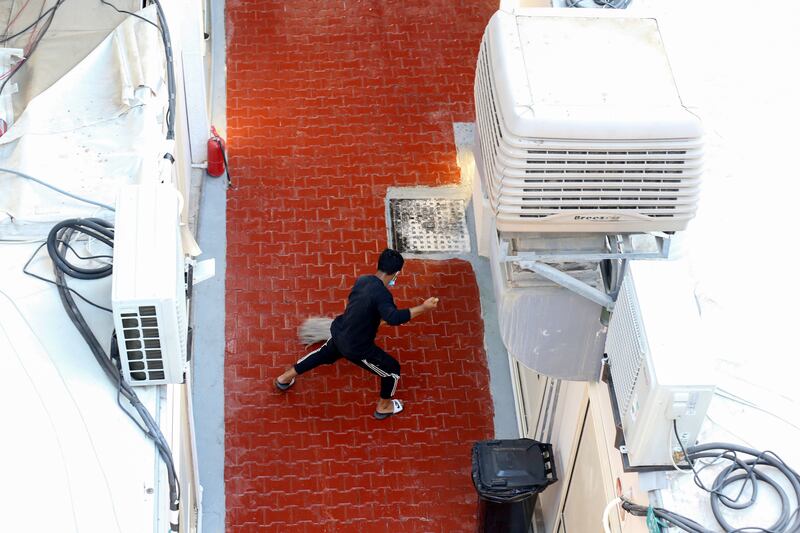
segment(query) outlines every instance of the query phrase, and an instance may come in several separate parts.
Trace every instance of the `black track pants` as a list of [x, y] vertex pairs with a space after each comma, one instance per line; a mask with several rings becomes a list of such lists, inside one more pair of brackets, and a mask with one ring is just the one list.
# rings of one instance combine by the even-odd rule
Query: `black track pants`
[[343, 355], [333, 341], [330, 339], [319, 348], [307, 354], [298, 360], [294, 367], [298, 374], [303, 374], [322, 364], [333, 364], [343, 357], [355, 364], [373, 373], [381, 378], [380, 398], [389, 399], [395, 394], [400, 376], [400, 365], [398, 361], [375, 345], [365, 353], [355, 357]]

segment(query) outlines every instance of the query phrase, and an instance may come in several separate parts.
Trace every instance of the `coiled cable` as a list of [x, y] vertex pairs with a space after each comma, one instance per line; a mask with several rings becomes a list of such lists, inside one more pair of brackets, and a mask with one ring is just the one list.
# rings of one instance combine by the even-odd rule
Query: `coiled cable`
[[[138, 416], [141, 422], [137, 421], [131, 412], [120, 405], [123, 410], [154, 444], [166, 466], [170, 497], [170, 509], [175, 512], [179, 510], [180, 488], [171, 451], [163, 434], [150, 413], [140, 400], [133, 387], [123, 379], [120, 370], [106, 353], [84, 318], [71, 293], [66, 281], [66, 275], [79, 279], [99, 279], [111, 275], [113, 267], [109, 264], [93, 267], [75, 265], [66, 257], [72, 238], [80, 234], [93, 237], [113, 248], [113, 224], [99, 218], [69, 219], [56, 224], [49, 233], [46, 243], [48, 252], [53, 262], [53, 269], [60, 298], [67, 314], [87, 344], [101, 368], [117, 389], [119, 395], [127, 400]], [[174, 530], [178, 525], [172, 524]]]
[[[691, 470], [696, 485], [702, 490], [709, 493], [711, 508], [717, 522], [726, 533], [800, 533], [800, 475], [773, 452], [757, 450], [753, 448], [732, 443], [713, 442], [685, 448], [678, 436], [676, 423], [673, 419], [673, 430], [688, 464], [685, 468]], [[734, 510], [747, 509], [755, 504], [760, 493], [759, 489], [764, 483], [770, 486], [778, 495], [781, 501], [780, 513], [776, 521], [768, 527], [755, 526], [735, 527], [722, 515], [723, 507]], [[623, 499], [621, 507], [630, 514], [644, 517], [650, 512], [656, 517], [684, 531], [691, 533], [713, 533], [715, 532], [687, 517], [666, 509], [643, 506]], [[701, 471], [721, 461], [730, 462], [715, 478], [710, 488], [698, 477]], [[789, 492], [773, 477], [775, 470], [784, 477], [792, 488]], [[725, 495], [725, 489], [737, 483], [741, 483], [735, 496]], [[742, 499], [746, 486], [750, 486], [750, 498]], [[713, 459], [709, 463], [702, 463], [702, 459]], [[696, 461], [703, 464], [698, 469]], [[766, 469], [772, 470], [768, 475]]]

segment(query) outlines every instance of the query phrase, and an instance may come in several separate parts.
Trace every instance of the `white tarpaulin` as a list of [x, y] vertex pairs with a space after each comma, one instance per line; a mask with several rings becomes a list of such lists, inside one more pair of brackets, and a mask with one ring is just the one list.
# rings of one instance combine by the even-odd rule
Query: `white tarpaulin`
[[[38, 248], [36, 243], [11, 244], [6, 240], [42, 239], [54, 223], [67, 218], [99, 215], [114, 218], [108, 210], [74, 200], [14, 174], [0, 172], [0, 370], [6, 379], [0, 391], [0, 402], [8, 407], [1, 416], [6, 444], [0, 457], [0, 472], [6, 483], [0, 494], [5, 512], [0, 531], [139, 532], [166, 529], [161, 482], [165, 469], [149, 439], [119, 410], [115, 385], [104, 375], [85, 342], [64, 312], [54, 286], [23, 274], [22, 267]], [[166, 107], [165, 56], [158, 29], [146, 22], [130, 16], [68, 73], [32, 99], [12, 127], [0, 139], [0, 167], [22, 172], [73, 194], [113, 206], [117, 189], [124, 184], [156, 179], [164, 135], [163, 119]], [[70, 286], [97, 304], [110, 307], [110, 277], [99, 280], [70, 280]], [[110, 314], [80, 303], [84, 317], [104, 347], [109, 347], [113, 324]], [[146, 407], [159, 419], [165, 403], [166, 388], [146, 387], [136, 390]], [[28, 266], [35, 274], [52, 279], [52, 263], [41, 249]], [[153, 7], [138, 13], [155, 21]], [[85, 255], [104, 252], [86, 249]], [[25, 84], [25, 75], [14, 80]]]
[[[156, 178], [159, 153], [164, 151], [163, 119], [166, 107], [165, 59], [159, 31], [152, 25], [132, 17], [121, 24], [93, 51], [73, 69], [30, 102], [15, 124], [0, 139], [0, 166], [23, 172], [69, 192], [102, 203], [113, 205], [116, 191], [120, 185]], [[102, 214], [102, 209], [66, 197], [28, 180], [6, 173], [0, 173], [0, 238], [18, 238], [39, 236], [55, 222], [70, 217], [95, 216]], [[143, 16], [155, 21], [154, 6], [139, 12]]]

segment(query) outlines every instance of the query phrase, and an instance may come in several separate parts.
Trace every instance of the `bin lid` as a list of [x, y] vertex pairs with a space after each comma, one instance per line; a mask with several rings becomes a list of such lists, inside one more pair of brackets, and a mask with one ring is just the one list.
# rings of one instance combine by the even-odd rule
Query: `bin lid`
[[542, 452], [539, 442], [529, 439], [508, 440], [483, 441], [476, 444], [479, 480], [484, 490], [496, 489], [500, 491], [505, 491], [510, 489], [539, 487], [549, 484]]

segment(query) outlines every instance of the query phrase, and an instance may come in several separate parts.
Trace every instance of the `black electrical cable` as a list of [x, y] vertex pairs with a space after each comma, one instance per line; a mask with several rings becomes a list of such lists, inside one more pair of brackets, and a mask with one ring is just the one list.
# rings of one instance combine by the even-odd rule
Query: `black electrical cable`
[[[700, 524], [692, 520], [662, 508], [655, 507], [651, 510], [656, 517], [674, 526], [691, 533], [716, 533], [706, 528]], [[622, 509], [635, 516], [644, 517], [648, 515], [650, 508], [646, 506], [638, 505], [623, 498], [621, 505]]]
[[155, 23], [135, 13], [117, 8], [116, 6], [109, 2], [105, 0], [100, 0], [101, 3], [110, 7], [116, 11], [120, 13], [129, 15], [141, 20], [153, 26], [162, 34], [162, 31], [160, 27]]
[[[174, 68], [174, 57], [169, 30], [163, 8], [158, 0], [152, 0], [156, 7], [160, 28], [151, 21], [133, 13], [120, 10], [108, 2], [101, 0], [101, 2], [117, 10], [144, 20], [159, 29], [165, 50], [166, 60], [168, 94], [167, 127], [166, 138], [173, 141], [175, 137], [175, 122], [176, 86]], [[27, 56], [13, 67], [7, 78], [0, 85], [0, 95], [7, 84], [24, 63], [28, 61], [50, 27], [58, 9], [66, 0], [57, 0], [56, 4], [44, 11], [36, 21], [17, 33], [4, 38], [0, 42], [4, 43], [25, 33], [49, 16], [44, 26], [28, 51]]]
[[[118, 389], [134, 408], [148, 430], [143, 433], [153, 441], [167, 467], [170, 490], [170, 508], [174, 511], [178, 511], [179, 493], [179, 485], [171, 453], [164, 437], [157, 425], [130, 385], [123, 380], [119, 370], [105, 353], [66, 289], [65, 272], [58, 266], [62, 262], [57, 259], [66, 255], [66, 250], [60, 245], [55, 245], [57, 241], [69, 242], [74, 232], [93, 226], [84, 219], [79, 224], [69, 225], [62, 223], [53, 228], [48, 237], [48, 250], [55, 249], [59, 256], [53, 258], [54, 264], [54, 270], [58, 283], [59, 293], [66, 310], [76, 327], [89, 345], [96, 359], [106, 374], [116, 385]], [[98, 269], [96, 278], [108, 276], [112, 272]], [[102, 226], [106, 223], [100, 219], [89, 220]], [[129, 412], [125, 410], [127, 415], [131, 416]]]
[[110, 7], [120, 13], [128, 14], [142, 20], [155, 27], [160, 33], [165, 51], [167, 75], [168, 101], [168, 107], [166, 119], [167, 127], [166, 138], [172, 141], [175, 137], [175, 117], [176, 95], [176, 87], [174, 69], [174, 56], [169, 29], [166, 21], [166, 17], [162, 7], [158, 0], [151, 1], [156, 7], [158, 20], [158, 24], [132, 12], [120, 9], [111, 3], [105, 0], [100, 0], [101, 3]]
[[53, 269], [60, 298], [67, 313], [76, 328], [87, 343], [100, 367], [117, 388], [119, 406], [119, 395], [125, 398], [135, 410], [142, 422], [137, 421], [128, 409], [122, 409], [154, 444], [166, 466], [170, 497], [170, 510], [179, 511], [180, 488], [170, 448], [159, 427], [130, 384], [124, 380], [120, 371], [101, 346], [73, 299], [66, 281], [66, 275], [83, 279], [98, 279], [109, 276], [112, 271], [105, 265], [93, 269], [72, 264], [67, 258], [67, 246], [75, 234], [82, 233], [96, 238], [113, 247], [113, 228], [111, 224], [101, 219], [72, 219], [61, 222], [52, 228], [48, 236], [46, 244], [54, 265]]
[[14, 34], [0, 38], [0, 44], [5, 43], [13, 39], [22, 35], [34, 27], [45, 18], [58, 8], [61, 3], [66, 0], [61, 0], [55, 5], [42, 12], [40, 16], [28, 26]]
[[[28, 270], [30, 264], [39, 252], [46, 244], [46, 242], [37, 247], [37, 248], [22, 268], [23, 273], [27, 275], [51, 284], [57, 285], [57, 282], [38, 275]], [[77, 291], [69, 287], [65, 287], [71, 292], [88, 304], [101, 310], [111, 313], [112, 310], [89, 300]], [[81, 259], [94, 259], [93, 255], [88, 257], [81, 257]], [[99, 257], [108, 257], [106, 256], [96, 256]]]
[[64, 244], [68, 242], [63, 239], [49, 237], [58, 235], [61, 230], [68, 228], [94, 238], [112, 248], [114, 235], [113, 224], [97, 217], [87, 219], [67, 219], [55, 225], [51, 230], [46, 244], [49, 255], [59, 269], [71, 277], [78, 279], [99, 279], [110, 275], [112, 271], [111, 263], [96, 267], [84, 267], [73, 264], [69, 261]]
[[[753, 527], [741, 528], [751, 532], [767, 532], [774, 533], [795, 532], [800, 530], [800, 522], [796, 509], [790, 511], [792, 505], [786, 490], [771, 477], [764, 472], [764, 466], [776, 469], [790, 482], [795, 501], [800, 503], [800, 476], [783, 462], [781, 458], [769, 451], [760, 451], [734, 444], [724, 443], [710, 443], [688, 448], [688, 454], [694, 459], [716, 456], [720, 450], [724, 452], [721, 457], [732, 463], [715, 478], [711, 490], [706, 489], [710, 494], [712, 511], [718, 523], [727, 531], [740, 531], [732, 527], [722, 514], [720, 505], [733, 509], [744, 509], [754, 504], [758, 494], [759, 482], [769, 484], [781, 497], [781, 512], [776, 522], [768, 528]], [[740, 502], [724, 495], [721, 491], [729, 485], [744, 480], [751, 485], [752, 496], [749, 501]], [[740, 455], [753, 457], [748, 459], [740, 457]]]
[[[737, 444], [713, 442], [686, 448], [680, 439], [677, 430], [677, 424], [673, 420], [673, 430], [686, 460], [694, 476], [695, 484], [710, 495], [711, 508], [716, 520], [726, 533], [797, 533], [800, 529], [800, 475], [786, 464], [781, 458], [771, 451], [761, 451]], [[770, 527], [749, 526], [736, 528], [730, 524], [722, 513], [722, 506], [735, 510], [742, 510], [750, 507], [757, 502], [760, 483], [767, 483], [781, 498], [781, 509], [778, 519]], [[713, 531], [684, 516], [662, 508], [652, 508], [652, 514], [668, 523], [690, 533], [713, 533]], [[731, 463], [717, 475], [709, 489], [699, 477], [699, 473], [712, 464], [716, 464], [720, 460], [726, 460]], [[649, 508], [623, 499], [621, 506], [627, 512], [636, 516], [647, 516]], [[792, 486], [793, 502], [786, 490], [771, 476], [765, 473], [764, 468], [776, 469]], [[734, 498], [723, 493], [726, 487], [741, 482], [738, 493]], [[751, 489], [750, 499], [740, 501], [745, 489], [749, 485]], [[712, 463], [702, 463], [702, 459], [713, 459]], [[698, 461], [705, 466], [698, 469], [695, 465]]]
[[167, 140], [175, 140], [175, 119], [176, 89], [174, 69], [174, 60], [170, 34], [164, 11], [159, 0], [152, 0], [156, 6], [159, 23], [161, 27], [161, 33], [166, 55], [167, 78], [168, 94], [167, 129], [166, 136]]
[[689, 455], [679, 436], [677, 428], [677, 421], [673, 419], [673, 432], [692, 473], [695, 485], [700, 489], [724, 499], [732, 506], [740, 509], [754, 504], [758, 494], [758, 486], [756, 482], [756, 475], [752, 468], [747, 469], [747, 477], [753, 489], [750, 502], [746, 503], [738, 503], [747, 485], [746, 483], [742, 483], [739, 491], [735, 498], [731, 498], [721, 492], [717, 489], [713, 487], [709, 489], [702, 481], [699, 476], [700, 472], [719, 461], [717, 460], [725, 458], [725, 451], [716, 455], [711, 463], [707, 463], [698, 470], [695, 466], [695, 461], [693, 457]]
[[83, 256], [78, 253], [68, 242], [58, 241], [63, 244], [78, 258], [82, 260], [87, 260], [98, 259], [102, 258], [113, 259], [113, 256], [104, 254], [98, 255]]

